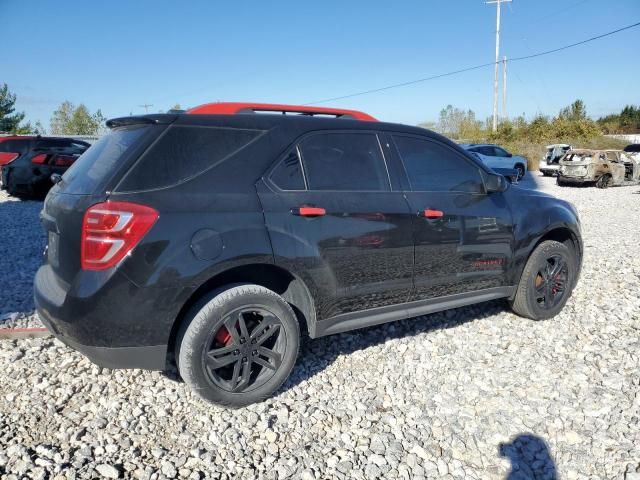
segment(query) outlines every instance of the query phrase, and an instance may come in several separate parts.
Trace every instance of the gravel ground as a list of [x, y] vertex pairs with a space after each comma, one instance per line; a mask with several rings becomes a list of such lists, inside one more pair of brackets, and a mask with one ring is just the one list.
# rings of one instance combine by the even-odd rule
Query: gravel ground
[[[502, 302], [492, 302], [307, 342], [292, 376], [275, 398], [239, 410], [226, 410], [203, 403], [170, 373], [102, 370], [52, 338], [0, 342], [0, 363], [3, 373], [0, 400], [0, 477], [6, 478], [247, 478], [356, 478], [568, 478], [640, 478], [640, 322], [639, 187], [601, 189], [556, 187], [552, 178], [539, 178], [540, 188], [576, 203], [582, 218], [586, 251], [582, 277], [565, 310], [552, 321], [534, 322], [513, 316]], [[2, 287], [3, 311], [27, 311], [31, 308], [28, 276], [33, 273], [33, 254], [39, 260], [41, 233], [35, 222], [38, 204], [0, 203], [0, 221], [10, 224], [8, 244], [2, 243]], [[27, 243], [34, 247], [20, 257], [21, 264], [8, 263], [6, 252], [21, 251]]]

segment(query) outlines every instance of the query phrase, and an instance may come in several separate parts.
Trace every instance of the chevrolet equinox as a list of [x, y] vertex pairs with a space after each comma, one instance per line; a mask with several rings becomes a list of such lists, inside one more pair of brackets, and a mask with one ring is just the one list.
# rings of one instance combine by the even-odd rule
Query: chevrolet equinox
[[40, 217], [49, 237], [44, 261], [35, 278], [35, 300], [39, 316], [56, 337], [103, 367], [163, 370], [175, 362], [182, 379], [205, 400], [234, 407], [259, 401], [273, 394], [289, 376], [297, 358], [301, 334], [314, 338], [495, 299], [507, 299], [516, 314], [535, 320], [551, 318], [563, 308], [579, 276], [583, 249], [577, 212], [571, 204], [540, 192], [511, 185], [469, 153], [442, 136], [421, 128], [381, 122], [363, 112], [299, 106], [244, 103], [213, 103], [182, 112], [116, 118], [107, 122], [110, 131], [80, 157], [49, 192]]

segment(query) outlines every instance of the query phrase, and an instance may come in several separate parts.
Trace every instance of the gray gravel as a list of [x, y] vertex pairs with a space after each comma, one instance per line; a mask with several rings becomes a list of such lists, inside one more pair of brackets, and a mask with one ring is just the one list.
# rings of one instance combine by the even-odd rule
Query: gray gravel
[[[498, 302], [450, 311], [306, 343], [293, 375], [277, 396], [260, 404], [228, 411], [202, 402], [174, 377], [155, 372], [102, 370], [52, 338], [0, 342], [0, 364], [3, 374], [0, 395], [0, 475], [4, 478], [241, 478], [361, 479], [376, 478], [640, 478], [640, 254], [640, 195], [636, 186], [604, 190], [556, 187], [553, 179], [539, 178], [540, 188], [576, 203], [583, 222], [586, 257], [582, 277], [566, 309], [552, 321], [534, 322], [518, 318]], [[2, 284], [17, 294], [22, 260], [29, 269], [32, 262], [22, 258], [11, 269], [2, 271]], [[38, 237], [19, 216], [3, 213], [16, 236]], [[12, 294], [9, 304], [31, 306]]]

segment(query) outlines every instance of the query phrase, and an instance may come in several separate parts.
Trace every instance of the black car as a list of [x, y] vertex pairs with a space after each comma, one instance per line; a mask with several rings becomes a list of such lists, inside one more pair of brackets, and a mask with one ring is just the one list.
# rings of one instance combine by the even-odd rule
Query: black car
[[53, 184], [51, 178], [53, 174], [62, 175], [75, 161], [80, 155], [90, 147], [89, 143], [79, 140], [68, 138], [33, 136], [7, 136], [0, 138], [0, 179], [2, 187], [12, 195], [21, 196], [44, 197]]
[[562, 309], [578, 279], [583, 251], [577, 212], [571, 204], [543, 193], [513, 186], [445, 137], [423, 129], [381, 122], [361, 112], [279, 105], [217, 103], [204, 105], [183, 113], [119, 118], [106, 122], [112, 131], [89, 149], [48, 193], [41, 216], [49, 237], [44, 262], [35, 279], [35, 300], [41, 319], [60, 340], [107, 368], [166, 369], [175, 360], [182, 378], [202, 397], [216, 403], [237, 406], [259, 401], [273, 394], [288, 376], [296, 360], [301, 335], [318, 337], [494, 299], [507, 299], [516, 313], [535, 320], [553, 317]]

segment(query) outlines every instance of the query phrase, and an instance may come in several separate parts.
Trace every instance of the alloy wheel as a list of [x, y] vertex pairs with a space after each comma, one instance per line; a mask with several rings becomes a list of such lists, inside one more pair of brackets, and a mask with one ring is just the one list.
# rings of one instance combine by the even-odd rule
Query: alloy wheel
[[286, 335], [280, 319], [262, 306], [248, 306], [235, 310], [224, 317], [210, 335], [202, 356], [203, 367], [210, 381], [227, 392], [240, 393], [252, 390], [267, 382], [280, 367], [286, 347]]
[[569, 274], [568, 263], [561, 255], [553, 255], [547, 259], [539, 269], [534, 279], [535, 299], [540, 308], [547, 310], [551, 309], [558, 305], [567, 291]]

